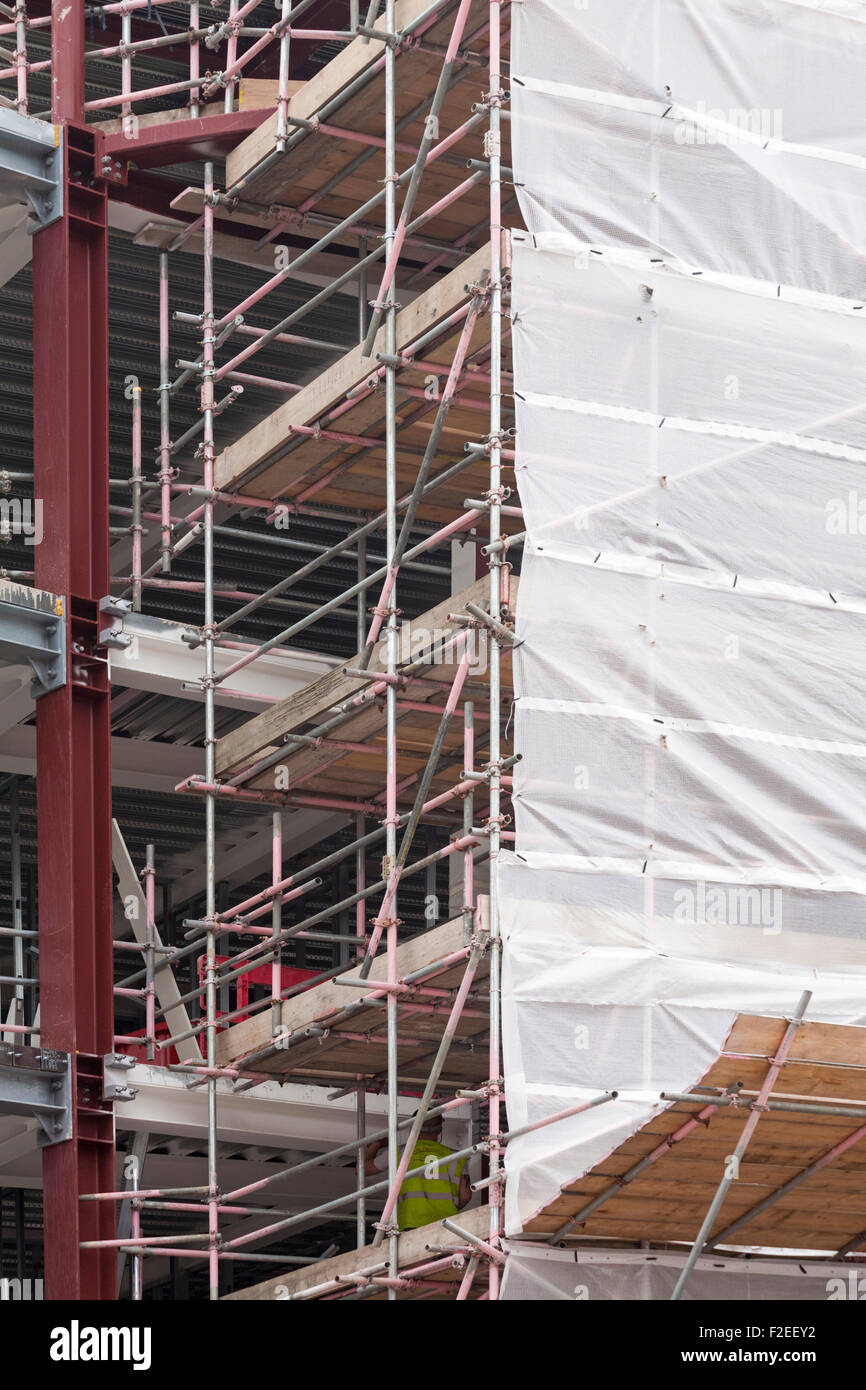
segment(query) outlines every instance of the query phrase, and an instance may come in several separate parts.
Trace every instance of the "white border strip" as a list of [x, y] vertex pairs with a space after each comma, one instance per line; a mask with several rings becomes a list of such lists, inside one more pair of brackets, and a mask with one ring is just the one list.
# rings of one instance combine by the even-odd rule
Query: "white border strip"
[[625, 96], [615, 93], [548, 80], [514, 74], [512, 80], [515, 85], [528, 91], [579, 102], [632, 112], [641, 115], [688, 123], [700, 129], [710, 130], [724, 137], [719, 143], [727, 145], [749, 145], [768, 154], [788, 154], [866, 170], [866, 157], [829, 148], [785, 141], [756, 133], [680, 104]]
[[[679, 1254], [661, 1251], [648, 1252], [623, 1249], [588, 1249], [580, 1246], [570, 1250], [535, 1244], [531, 1237], [526, 1240], [512, 1237], [503, 1242], [503, 1247], [508, 1253], [534, 1261], [565, 1262], [575, 1265], [637, 1266], [652, 1265], [675, 1269], [683, 1268], [688, 1253]], [[821, 1279], [830, 1274], [847, 1276], [852, 1269], [862, 1274], [862, 1267], [854, 1263], [817, 1261], [814, 1250], [809, 1250], [806, 1260], [798, 1254], [780, 1255], [777, 1259], [709, 1256], [700, 1256], [694, 1268], [699, 1271], [745, 1276], [752, 1275], [776, 1275], [796, 1278]]]
[[608, 718], [640, 723], [661, 731], [705, 734], [781, 747], [791, 748], [857, 758], [866, 758], [866, 744], [852, 743], [793, 735], [715, 721], [690, 719], [655, 714], [626, 707], [573, 700], [520, 696], [518, 704], [519, 714], [527, 710], [578, 715], [591, 718]]
[[[559, 560], [576, 565], [639, 578], [656, 579], [689, 587], [729, 593], [736, 597], [757, 598], [866, 617], [866, 597], [842, 594], [771, 580], [752, 579], [733, 572], [704, 570], [689, 566], [660, 561], [651, 558], [595, 549], [590, 547], [534, 540], [530, 537], [526, 543], [526, 551], [542, 558]], [[520, 601], [518, 597], [518, 617], [520, 613]]]
[[797, 305], [822, 311], [860, 317], [866, 309], [864, 302], [767, 280], [705, 269], [659, 252], [584, 241], [565, 231], [542, 231], [531, 233], [515, 229], [511, 233], [512, 246], [573, 256], [581, 260], [581, 269], [593, 261], [627, 267], [643, 273], [668, 273], [684, 279], [702, 280], [706, 283], [730, 291]]
[[572, 854], [524, 850], [515, 851], [515, 859], [530, 869], [540, 869], [548, 872], [565, 871], [632, 878], [663, 879], [691, 882], [729, 883], [747, 886], [787, 887], [819, 892], [866, 894], [866, 877], [829, 873], [823, 876], [806, 871], [793, 870], [786, 866], [768, 865], [747, 868], [696, 861], [669, 861], [644, 857], [584, 856]]
[[765, 428], [672, 416], [555, 395], [523, 390], [519, 394], [526, 404], [541, 408], [633, 424], [656, 430], [665, 429], [700, 435], [741, 440], [767, 446], [774, 445], [821, 457], [866, 464], [866, 449], [860, 449], [830, 439]]

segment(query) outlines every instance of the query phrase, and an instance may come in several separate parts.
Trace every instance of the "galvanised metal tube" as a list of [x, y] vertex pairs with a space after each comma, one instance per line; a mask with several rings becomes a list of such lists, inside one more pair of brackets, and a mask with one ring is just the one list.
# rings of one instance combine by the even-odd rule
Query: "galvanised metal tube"
[[588, 1101], [555, 1113], [540, 1120], [510, 1130], [500, 1136], [501, 1140], [505, 1143], [529, 1133], [542, 1129], [566, 1119], [617, 1099], [619, 1094], [616, 1090], [602, 1093]]
[[[207, 1195], [207, 1187], [203, 1185], [193, 1186], [152, 1188], [145, 1190], [138, 1190], [139, 1199], [150, 1198], [159, 1199], [172, 1196], [185, 1195], [199, 1195], [203, 1197]], [[126, 1201], [129, 1197], [129, 1189], [119, 1191], [110, 1191], [95, 1193], [79, 1194], [79, 1200], [88, 1202], [95, 1201]]]
[[13, 942], [13, 974], [15, 978], [12, 1017], [9, 1021], [19, 1026], [24, 1026], [25, 992], [25, 963], [22, 890], [19, 785], [17, 777], [11, 777], [9, 784], [9, 823], [11, 873]]
[[[299, 217], [304, 217], [318, 225], [326, 223], [324, 215], [310, 217], [311, 210], [331, 194], [340, 184], [353, 177], [370, 159], [376, 151], [366, 148], [297, 206], [296, 212]], [[403, 116], [396, 126], [397, 133], [414, 124], [425, 112], [427, 104], [426, 98]], [[460, 259], [462, 238], [459, 243], [439, 244], [435, 249], [435, 264], [450, 255]], [[476, 118], [471, 116], [460, 129], [460, 133], [454, 132], [448, 138], [448, 144], [443, 143], [443, 151], [462, 137]], [[433, 249], [431, 242], [421, 238], [413, 238], [408, 232], [404, 244]], [[372, 229], [362, 231], [358, 228], [358, 234], [365, 236], [372, 234]], [[458, 74], [452, 81], [452, 86], [461, 80], [462, 74]], [[277, 229], [272, 229], [263, 241], [270, 239]], [[403, 151], [407, 146], [401, 143], [397, 147]], [[350, 234], [357, 234], [354, 227]], [[257, 250], [262, 243], [257, 243]]]
[[[199, 83], [200, 73], [200, 42], [196, 40], [190, 44], [189, 63], [190, 81], [189, 114], [191, 118], [196, 118], [201, 114], [199, 101], [200, 93]], [[190, 0], [189, 13], [190, 29], [198, 32], [200, 12], [199, 0]], [[207, 181], [208, 166], [205, 165], [205, 180]], [[213, 169], [210, 165], [211, 179], [213, 175]]]
[[[309, 980], [297, 985], [288, 987], [281, 991], [281, 998], [286, 999], [303, 992], [315, 985], [334, 978], [345, 970], [345, 965], [341, 964], [318, 974]], [[174, 1034], [157, 1044], [157, 1050], [161, 1050], [178, 1042], [193, 1037], [198, 1037], [206, 1028], [206, 1022], [200, 1022], [179, 1034]], [[248, 1016], [259, 1011], [269, 1004], [270, 1000], [266, 999], [256, 1004], [249, 1004], [222, 1016], [221, 1021], [224, 1025], [243, 1015]], [[170, 1068], [176, 1070], [190, 1070], [170, 1063]], [[222, 1074], [229, 1074], [228, 1069], [215, 1069]], [[238, 1070], [234, 1069], [232, 1075], [237, 1076]], [[250, 1084], [258, 1084], [257, 1080]]]
[[[242, 17], [258, 6], [259, 0], [253, 0], [238, 10], [238, 0], [230, 0], [228, 24], [219, 28], [226, 30], [228, 35], [226, 50], [226, 69], [230, 71], [236, 59], [238, 46], [237, 31]], [[227, 115], [232, 112], [236, 82], [231, 76], [225, 85], [224, 102], [224, 111]], [[288, 4], [288, 0], [283, 1]]]
[[127, 118], [132, 114], [132, 107], [129, 97], [132, 91], [131, 68], [131, 54], [129, 50], [132, 34], [131, 28], [132, 22], [131, 15], [127, 13], [121, 13], [121, 91], [124, 96], [124, 100], [121, 106], [121, 115], [124, 131], [126, 128]]
[[[355, 1202], [358, 1194], [352, 1191], [309, 1210], [243, 1235], [226, 1242], [224, 1249], [233, 1249], [305, 1222], [315, 1216], [319, 1216]], [[485, 1140], [454, 1151], [449, 1156], [449, 1161], [454, 1161], [487, 1151], [488, 1146]], [[363, 1196], [368, 1197], [378, 1195], [389, 1188], [389, 1179], [384, 1180], [368, 1186], [363, 1190]], [[424, 1174], [426, 1166], [422, 1165], [405, 1173], [407, 1179]], [[389, 1244], [396, 1241], [396, 1237], [390, 1237]], [[391, 1258], [389, 1249], [389, 1267], [391, 1264]]]
[[[365, 850], [383, 838], [386, 832], [382, 826], [364, 834], [351, 844], [335, 851], [312, 864], [301, 869], [290, 879], [285, 880], [286, 884], [306, 882], [309, 878], [317, 876], [330, 868], [334, 867], [353, 854], [363, 859]], [[201, 941], [197, 940], [186, 946], [172, 949], [170, 964], [195, 952], [199, 947]], [[144, 972], [140, 971], [122, 980], [121, 985], [137, 984], [144, 976]], [[361, 911], [358, 935], [362, 937], [365, 933], [364, 928], [363, 913]], [[320, 978], [330, 978], [333, 973], [339, 973], [343, 967], [338, 967], [335, 972], [327, 972]], [[365, 888], [363, 869], [357, 887]], [[401, 825], [409, 819], [406, 812], [400, 819]], [[260, 895], [254, 895], [248, 902], [258, 901]], [[357, 906], [362, 907], [362, 897], [358, 897]], [[222, 923], [227, 914], [221, 914], [218, 919]], [[302, 929], [309, 924], [300, 924]], [[221, 934], [218, 927], [217, 938]], [[269, 893], [270, 889], [262, 892]], [[440, 798], [435, 803], [439, 804]], [[284, 992], [283, 997], [288, 997]]]
[[[300, 346], [309, 347], [332, 353], [343, 353], [351, 349], [351, 344], [326, 340], [299, 334], [281, 334], [275, 341]], [[263, 335], [267, 330], [244, 323], [242, 317], [238, 316], [230, 326], [233, 332], [243, 336], [257, 338]], [[182, 311], [176, 311], [173, 315], [174, 321], [199, 326], [200, 316]]]
[[[271, 999], [272, 1035], [276, 1036], [281, 1028], [281, 993], [282, 981], [281, 958], [282, 897], [280, 889], [282, 870], [282, 810], [275, 810], [272, 815], [272, 883], [274, 891], [272, 910], [273, 953], [271, 975]], [[288, 0], [284, 0], [284, 7], [288, 6]]]
[[[381, 513], [351, 532], [343, 539], [327, 549], [300, 569], [280, 581], [254, 600], [222, 621], [216, 629], [221, 633], [225, 631], [264, 603], [284, 592], [345, 551], [380, 529], [386, 514]], [[477, 451], [468, 455], [437, 475], [426, 484], [421, 494], [422, 498], [427, 496], [480, 458], [486, 456], [486, 452]], [[353, 594], [361, 595], [373, 583], [387, 574], [387, 563], [370, 574], [359, 575], [358, 583], [341, 596], [341, 602]], [[423, 551], [417, 545], [404, 556], [404, 563]], [[399, 509], [409, 505], [410, 495], [398, 502]], [[363, 646], [363, 637], [359, 647]]]
[[437, 768], [443, 744], [467, 674], [470, 660], [468, 653], [464, 653], [458, 664], [451, 690], [442, 713], [439, 726], [418, 787], [414, 804], [403, 833], [399, 851], [390, 861], [390, 868], [383, 902], [374, 924], [374, 928], [360, 972], [361, 978], [366, 978], [369, 974], [382, 932], [387, 925], [394, 908], [399, 881], [421, 816], [433, 776]]
[[612, 1197], [616, 1195], [646, 1169], [667, 1153], [697, 1128], [706, 1122], [716, 1110], [715, 1105], [706, 1105], [652, 1151], [640, 1160], [567, 1220], [548, 1237], [547, 1243], [553, 1245], [559, 1243], [575, 1225], [581, 1224]]
[[448, 90], [453, 67], [473, 0], [460, 0], [447, 49], [425, 125], [424, 132], [412, 170], [394, 236], [389, 246], [385, 267], [376, 297], [373, 313], [364, 342], [364, 355], [369, 357], [385, 310], [385, 300], [395, 279], [397, 266], [420, 182], [431, 146], [438, 135], [438, 120], [444, 98]]
[[158, 477], [160, 488], [161, 535], [159, 568], [165, 573], [170, 573], [172, 546], [171, 487], [172, 483], [170, 406], [171, 402], [169, 277], [169, 260], [167, 252], [161, 252], [159, 259], [159, 362], [160, 380], [159, 389], [160, 427], [159, 462], [160, 466]]
[[430, 1103], [447, 1057], [470, 990], [487, 943], [482, 943], [472, 949], [431, 1069], [407, 1139], [405, 1143], [394, 1180], [390, 1188], [382, 1214], [380, 1227], [374, 1240], [374, 1245], [380, 1244], [385, 1230], [396, 1208], [401, 1188], [414, 1153], [415, 1146], [425, 1122]]
[[[213, 164], [206, 163], [205, 175], [201, 403], [203, 417], [204, 484], [209, 490], [214, 488], [214, 335], [214, 241]], [[204, 608], [205, 668], [205, 746], [206, 780], [212, 784], [215, 778], [215, 650], [213, 561], [214, 557], [214, 503], [209, 499], [204, 506], [204, 567], [205, 585]], [[206, 919], [208, 923], [206, 954], [206, 1062], [209, 1069], [216, 1067], [216, 858], [215, 795], [207, 793], [205, 799], [206, 825]], [[219, 1299], [219, 1271], [218, 1260], [219, 1232], [217, 1150], [217, 1100], [216, 1077], [207, 1075], [208, 1145], [208, 1208], [209, 1294], [211, 1301]], [[198, 60], [197, 45], [191, 48], [191, 71], [193, 52]]]
[[132, 461], [131, 478], [132, 500], [132, 556], [131, 560], [133, 605], [134, 612], [141, 612], [142, 586], [142, 413], [141, 387], [136, 376], [126, 377], [125, 393], [131, 402], [132, 424]]
[[288, 130], [288, 115], [289, 97], [288, 86], [290, 66], [289, 61], [290, 36], [287, 30], [290, 20], [291, 0], [282, 0], [281, 21], [284, 27], [280, 40], [277, 109], [277, 128], [276, 135], [277, 149], [284, 148]]
[[365, 1153], [363, 1145], [365, 1138], [366, 1114], [366, 1092], [362, 1084], [356, 1090], [356, 1132], [358, 1143], [356, 1158], [356, 1190], [357, 1194], [356, 1225], [356, 1248], [361, 1249], [366, 1245], [366, 1204], [363, 1194], [365, 1183]]
[[[411, 530], [454, 396], [458, 377], [461, 371], [478, 315], [479, 307], [478, 301], [474, 297], [469, 307], [445, 387], [440, 401], [414, 486], [412, 490], [392, 557], [359, 664], [363, 667], [368, 664], [391, 594], [392, 587], [396, 584], [397, 573], [406, 553]], [[473, 520], [484, 513], [477, 512]], [[385, 369], [393, 370], [393, 365]]]
[[[131, 1269], [131, 1297], [133, 1301], [141, 1301], [143, 1296], [143, 1266], [142, 1251], [138, 1250], [132, 1254]], [[133, 1242], [141, 1241], [141, 1201], [134, 1195], [130, 1202], [130, 1236]], [[139, 1166], [137, 1157], [133, 1155], [130, 1176], [130, 1191], [135, 1194], [139, 1191]]]
[[[388, 1130], [383, 1128], [291, 1166], [280, 1170], [254, 1182], [225, 1194], [222, 1201], [233, 1202], [259, 1191], [275, 1182], [284, 1180], [309, 1170], [326, 1161], [330, 1162], [336, 1159], [353, 1153], [382, 1138], [387, 1138]], [[470, 1098], [461, 1096], [435, 1107], [431, 1107], [428, 1112], [429, 1118], [438, 1117], [470, 1103]], [[398, 1130], [406, 1129], [412, 1125], [412, 1117], [407, 1117], [398, 1122]]]
[[[366, 1202], [362, 1195], [365, 1184], [365, 1150], [361, 1145], [365, 1135], [366, 1123], [366, 1089], [361, 1083], [356, 1092], [356, 1134], [359, 1146], [356, 1155], [356, 1190], [358, 1194], [356, 1212], [356, 1248], [361, 1249], [366, 1245]], [[355, 884], [357, 892], [362, 893], [366, 884], [365, 817], [361, 814], [355, 817], [356, 846], [355, 851]], [[356, 936], [358, 941], [357, 954], [358, 959], [363, 959], [366, 930], [364, 899], [359, 897], [356, 907]], [[365, 631], [365, 615], [363, 599], [359, 594], [357, 620], [357, 638], [359, 649], [362, 645]], [[358, 571], [359, 579], [364, 577], [366, 561], [366, 539], [358, 543]], [[359, 337], [363, 337], [364, 330], [365, 308], [359, 299]]]
[[[327, 102], [318, 113], [319, 121], [325, 121], [347, 101], [370, 82], [383, 69], [384, 57], [380, 57]], [[227, 196], [234, 198], [254, 179], [258, 178], [281, 159], [283, 153], [290, 151], [311, 133], [308, 128], [304, 128], [285, 141], [283, 148], [278, 147], [251, 169], [227, 191]], [[448, 7], [454, 0], [435, 0], [432, 4], [412, 21], [400, 32], [399, 39], [404, 40], [412, 34], [424, 30], [435, 22], [439, 11]], [[371, 0], [371, 13], [374, 14], [377, 7], [377, 0]], [[294, 14], [301, 8], [296, 5]]]
[[469, 1261], [456, 1296], [456, 1301], [463, 1301], [467, 1300], [473, 1284], [476, 1275], [481, 1262], [481, 1256], [473, 1256]]
[[[231, 371], [329, 298], [385, 254], [385, 240], [382, 244], [356, 263], [321, 291], [263, 334], [257, 341], [241, 351], [218, 371], [217, 380]], [[385, 198], [387, 205], [387, 189], [394, 184], [390, 184], [361, 207], [362, 208], [331, 228], [312, 246], [296, 257], [286, 269], [278, 272], [227, 314], [220, 322], [221, 327], [257, 303], [292, 274], [296, 274], [311, 259], [344, 232], [353, 230], [358, 220], [362, 219]], [[483, 178], [482, 171], [476, 171], [436, 204], [417, 217], [409, 226], [408, 233], [414, 233]], [[427, 164], [436, 159], [440, 149], [437, 145], [427, 156]], [[404, 182], [404, 176], [395, 176], [396, 182]]]
[[502, 1251], [470, 1233], [449, 1218], [444, 1218], [441, 1224], [446, 1228], [466, 1241], [470, 1246], [479, 1249], [486, 1258], [491, 1261], [493, 1265], [500, 1265], [504, 1263], [505, 1257]]
[[[393, 576], [389, 600], [389, 611], [394, 615], [395, 647], [396, 651], [396, 615], [393, 601], [393, 590], [396, 583], [396, 571], [392, 565], [396, 549], [396, 511], [395, 506], [392, 510], [394, 544], [388, 548], [387, 564], [318, 608], [314, 612], [267, 640], [226, 668], [215, 679], [220, 683], [274, 647], [283, 644], [321, 618], [341, 606], [374, 583], [384, 574]], [[471, 526], [477, 520], [479, 512], [468, 512], [433, 535], [427, 537], [406, 554], [406, 558], [414, 558], [441, 543], [443, 539]], [[260, 607], [261, 599], [260, 595], [253, 603]], [[396, 491], [396, 461], [394, 467], [394, 478]]]
[[[200, 78], [193, 81], [179, 81], [144, 90], [135, 91], [135, 101], [147, 100], [179, 91], [188, 91], [198, 86]], [[121, 104], [124, 99], [121, 93], [107, 97], [86, 102], [84, 107], [85, 111], [98, 110]], [[190, 52], [194, 51], [196, 45], [192, 45]], [[36, 66], [32, 64], [31, 71], [35, 70]]]
[[15, 11], [15, 23], [16, 45], [15, 57], [16, 61], [16, 81], [17, 99], [16, 103], [19, 113], [27, 115], [28, 107], [27, 80], [28, 67], [27, 52], [27, 35], [28, 25], [25, 0], [16, 0]]
[[146, 862], [143, 874], [145, 881], [145, 986], [146, 1009], [145, 1032], [147, 1061], [153, 1061], [155, 1056], [155, 965], [154, 956], [155, 934], [155, 846], [149, 843], [146, 847]]
[[[866, 1108], [853, 1106], [803, 1102], [767, 1100], [761, 1108], [769, 1112], [777, 1111], [782, 1112], [833, 1116], [841, 1118], [866, 1118]], [[667, 1092], [660, 1093], [660, 1099], [677, 1103], [704, 1103], [712, 1109], [716, 1109], [730, 1105], [735, 1111], [749, 1111], [758, 1108], [758, 1102], [756, 1098], [751, 1099], [741, 1091], [737, 1097], [730, 1099], [723, 1097], [710, 1097], [699, 1094]]]
[[[119, 56], [123, 57], [166, 47], [175, 47], [184, 42], [189, 43], [205, 37], [208, 33], [207, 28], [180, 32], [132, 42], [124, 40], [117, 44], [88, 50], [85, 55], [86, 62]], [[121, 95], [126, 95], [136, 100], [140, 94], [129, 85], [121, 88]]]
[[[712, 1250], [721, 1244], [729, 1243], [732, 1235], [798, 1187], [809, 1178], [861, 1141], [866, 1135], [866, 1126], [861, 1126], [858, 1130], [844, 1139], [774, 1192], [753, 1207], [747, 1212], [721, 1231], [708, 1242], [707, 1249]], [[846, 1252], [860, 1243], [859, 1239], [842, 1249]]]
[[777, 1048], [763, 1081], [754, 1106], [751, 1110], [714, 1196], [701, 1227], [671, 1295], [671, 1301], [678, 1301], [691, 1272], [707, 1243], [732, 1181], [738, 1172], [739, 1165], [786, 1059], [812, 997], [812, 991], [804, 991], [794, 1016], [789, 1022], [782, 1040]]
[[[489, 156], [490, 202], [490, 323], [489, 520], [491, 541], [498, 539], [501, 527], [500, 505], [503, 500], [501, 476], [502, 270], [501, 252], [500, 111], [503, 98], [501, 75], [501, 0], [489, 0], [490, 29], [487, 151]], [[492, 1089], [489, 1106], [489, 1124], [491, 1136], [499, 1132], [500, 1022], [501, 992], [501, 943], [498, 868], [501, 822], [500, 795], [500, 713], [501, 691], [500, 647], [496, 632], [491, 632], [489, 643], [490, 761], [488, 830], [490, 835], [490, 1015], [489, 1078]], [[489, 613], [497, 619], [501, 609], [500, 558], [491, 554], [489, 565]], [[491, 1244], [497, 1242], [502, 1230], [501, 1185], [494, 1181], [490, 1188], [489, 1232]], [[490, 1177], [497, 1178], [501, 1167], [500, 1146], [492, 1140], [489, 1155]], [[499, 1298], [499, 1273], [497, 1265], [491, 1265], [489, 1275], [489, 1299]]]
[[[462, 869], [463, 877], [462, 892], [464, 929], [468, 936], [472, 928], [474, 913], [474, 861], [471, 847], [464, 852]], [[475, 746], [474, 724], [475, 706], [473, 701], [465, 700], [464, 705], [463, 780], [470, 780], [474, 770]], [[470, 790], [463, 798], [463, 836], [468, 836], [471, 832], [474, 815], [474, 790]]]
[[[386, 550], [389, 572], [396, 574], [397, 540], [396, 370], [393, 363], [396, 352], [396, 302], [390, 293], [382, 311], [385, 333], [385, 438]], [[385, 926], [387, 934], [387, 977], [390, 988], [387, 999], [388, 1189], [393, 1188], [398, 1170], [398, 1055], [397, 1032], [398, 1004], [396, 993], [397, 969], [397, 900], [395, 891], [392, 901], [391, 916]], [[393, 250], [396, 233], [396, 55], [393, 47], [387, 46], [385, 52], [385, 223], [382, 248], [387, 261]], [[388, 878], [396, 865], [397, 841], [397, 689], [393, 682], [386, 687], [386, 863], [389, 871], [382, 876]], [[394, 678], [397, 672], [397, 598], [395, 578], [388, 601], [386, 636], [386, 668], [388, 676]], [[397, 1228], [389, 1228], [389, 1277], [396, 1280], [399, 1269]], [[385, 0], [385, 27], [389, 33], [395, 30], [395, 0]], [[396, 1289], [388, 1288], [388, 1301], [396, 1300]]]
[[[304, 922], [288, 928], [283, 928], [280, 935], [281, 942], [297, 935], [305, 928], [327, 919], [352, 906], [358, 901], [382, 891], [386, 885], [385, 880], [380, 880], [315, 915]], [[431, 864], [439, 861], [455, 853], [462, 852], [466, 847], [463, 836], [404, 869], [404, 877], [420, 872]], [[158, 1045], [164, 1047], [181, 1038], [179, 1034]], [[258, 1052], [254, 1054], [255, 1060], [261, 1060], [262, 1055], [270, 1055], [273, 1049], [269, 1048], [263, 1054]], [[250, 962], [247, 968], [253, 968], [264, 961], [258, 958]], [[478, 859], [485, 859], [488, 851], [484, 850], [478, 855]], [[468, 837], [470, 845], [478, 843], [473, 837]], [[377, 985], [373, 985], [374, 993]], [[199, 991], [194, 991], [192, 997]]]

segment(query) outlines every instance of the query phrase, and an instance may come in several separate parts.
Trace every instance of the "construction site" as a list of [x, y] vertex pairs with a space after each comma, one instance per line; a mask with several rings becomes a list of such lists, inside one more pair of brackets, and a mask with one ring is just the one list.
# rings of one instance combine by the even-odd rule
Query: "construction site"
[[827, 1301], [866, 1260], [866, 845], [861, 792], [866, 438], [866, 2], [843, 0], [7, 0], [0, 14], [0, 1297], [57, 1301]]

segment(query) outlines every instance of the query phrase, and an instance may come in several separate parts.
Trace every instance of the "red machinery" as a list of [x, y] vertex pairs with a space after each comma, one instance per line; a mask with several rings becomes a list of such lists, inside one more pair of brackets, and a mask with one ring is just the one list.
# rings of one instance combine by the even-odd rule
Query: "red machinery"
[[[232, 1023], [239, 1023], [248, 1017], [247, 1010], [251, 1002], [251, 991], [254, 986], [263, 985], [269, 994], [271, 987], [271, 966], [267, 964], [253, 969], [236, 979], [230, 986], [230, 1007], [228, 1012], [232, 1014]], [[317, 971], [283, 966], [281, 970], [281, 991], [308, 982], [307, 987], [317, 976]], [[127, 1036], [142, 1037], [142, 1044], [118, 1044], [115, 1050], [135, 1057], [139, 1061], [146, 1061], [145, 1029], [131, 1030]], [[166, 1066], [179, 1062], [175, 1048], [166, 1048], [157, 1051], [152, 1065]], [[155, 1036], [158, 1042], [166, 1039], [171, 1031], [162, 1021], [156, 1023]], [[199, 982], [204, 989], [207, 958], [203, 956], [198, 963]], [[227, 958], [217, 956], [217, 965], [222, 964]], [[201, 996], [201, 1008], [205, 1009], [205, 998]]]

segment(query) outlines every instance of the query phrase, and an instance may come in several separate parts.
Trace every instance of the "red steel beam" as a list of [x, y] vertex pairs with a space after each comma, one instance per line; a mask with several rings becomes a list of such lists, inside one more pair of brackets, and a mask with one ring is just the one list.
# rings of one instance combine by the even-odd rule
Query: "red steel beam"
[[198, 161], [222, 157], [262, 124], [269, 112], [257, 107], [228, 113], [218, 111], [195, 118], [186, 117], [149, 124], [147, 116], [140, 116], [131, 136], [119, 130], [104, 132], [104, 154], [114, 159], [132, 162], [141, 169], [177, 163]]
[[102, 1101], [102, 1059], [113, 1043], [110, 698], [105, 652], [98, 652], [98, 599], [108, 592], [108, 315], [107, 204], [105, 188], [95, 177], [94, 134], [83, 127], [84, 0], [62, 0], [52, 4], [53, 117], [64, 126], [66, 168], [63, 217], [34, 235], [33, 262], [35, 496], [42, 502], [43, 538], [35, 553], [36, 585], [64, 596], [67, 616], [67, 684], [37, 701], [38, 875], [42, 1042], [71, 1053], [73, 1069], [73, 1138], [43, 1151], [46, 1293], [50, 1299], [112, 1299], [117, 1297], [116, 1256], [112, 1250], [80, 1250], [80, 1241], [112, 1239], [116, 1225], [113, 1203], [79, 1201], [79, 1194], [115, 1188], [114, 1114]]

